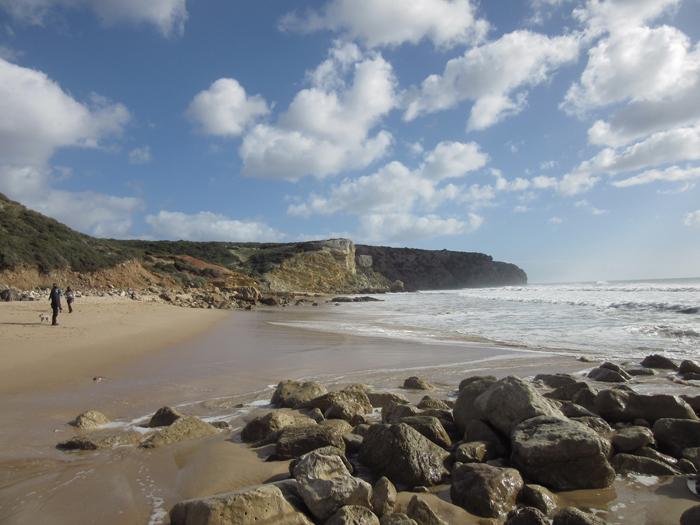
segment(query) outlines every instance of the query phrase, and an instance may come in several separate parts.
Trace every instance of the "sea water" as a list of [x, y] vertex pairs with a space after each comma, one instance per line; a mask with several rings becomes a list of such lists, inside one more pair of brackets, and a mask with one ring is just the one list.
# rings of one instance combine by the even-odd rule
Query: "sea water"
[[551, 284], [377, 295], [381, 302], [343, 303], [326, 319], [295, 324], [310, 329], [383, 337], [421, 339], [427, 341], [456, 341], [490, 343], [550, 353], [585, 355], [614, 360], [636, 359], [652, 353], [659, 353], [673, 359], [700, 359], [700, 278], [694, 279]]

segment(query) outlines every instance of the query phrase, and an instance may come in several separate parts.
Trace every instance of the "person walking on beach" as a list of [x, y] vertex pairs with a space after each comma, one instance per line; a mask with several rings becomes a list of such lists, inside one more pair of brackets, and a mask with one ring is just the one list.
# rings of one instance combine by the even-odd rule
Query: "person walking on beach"
[[75, 297], [71, 287], [69, 286], [68, 285], [65, 295], [67, 304], [69, 309], [69, 313], [72, 313], [73, 310], [72, 305], [74, 301]]
[[52, 326], [58, 326], [57, 319], [59, 310], [62, 310], [59, 291], [58, 287], [56, 283], [54, 283], [49, 298], [53, 312], [52, 322]]

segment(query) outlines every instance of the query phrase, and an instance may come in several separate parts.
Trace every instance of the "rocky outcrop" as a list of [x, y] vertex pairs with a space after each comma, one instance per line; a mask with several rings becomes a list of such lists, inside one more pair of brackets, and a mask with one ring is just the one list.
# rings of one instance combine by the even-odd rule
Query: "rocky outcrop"
[[403, 248], [396, 248], [356, 245], [355, 250], [356, 256], [372, 258], [372, 270], [386, 278], [389, 282], [402, 281], [406, 291], [438, 289], [451, 289], [473, 287], [483, 287], [527, 284], [527, 276], [524, 271], [512, 264], [494, 261], [491, 256], [479, 253], [456, 252], [445, 250], [437, 251]]
[[465, 464], [456, 468], [452, 476], [452, 483], [450, 492], [452, 501], [479, 516], [487, 518], [498, 518], [516, 507], [516, 499], [524, 484], [521, 475], [517, 470], [508, 468], [500, 468], [483, 464]]

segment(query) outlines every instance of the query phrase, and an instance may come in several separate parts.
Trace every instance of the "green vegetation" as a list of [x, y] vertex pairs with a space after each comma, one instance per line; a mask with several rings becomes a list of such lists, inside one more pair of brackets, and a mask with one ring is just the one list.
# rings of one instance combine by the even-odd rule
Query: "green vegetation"
[[320, 246], [312, 242], [294, 243], [243, 243], [98, 239], [75, 231], [53, 219], [28, 209], [0, 193], [0, 269], [13, 267], [22, 263], [38, 267], [40, 272], [47, 273], [55, 269], [69, 267], [75, 271], [93, 271], [111, 267], [128, 260], [140, 259], [150, 271], [184, 282], [193, 282], [201, 284], [207, 278], [222, 278], [224, 273], [219, 270], [194, 266], [176, 257], [183, 255], [254, 277], [259, 277], [296, 254], [321, 250]]

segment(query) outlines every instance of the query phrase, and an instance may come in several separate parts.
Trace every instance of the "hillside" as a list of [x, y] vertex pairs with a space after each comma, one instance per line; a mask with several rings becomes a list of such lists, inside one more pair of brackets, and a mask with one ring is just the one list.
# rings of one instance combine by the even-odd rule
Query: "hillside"
[[436, 251], [356, 245], [346, 238], [296, 243], [256, 243], [165, 241], [98, 239], [75, 231], [0, 194], [0, 285], [30, 289], [48, 286], [52, 281], [92, 288], [115, 287], [141, 288], [149, 286], [233, 289], [254, 286], [265, 292], [357, 293], [390, 291], [393, 282], [402, 281], [406, 291], [527, 284], [527, 275], [515, 265], [494, 261], [486, 254], [448, 251]]

